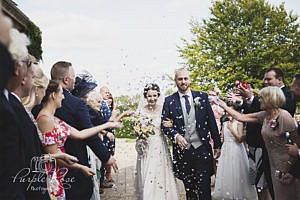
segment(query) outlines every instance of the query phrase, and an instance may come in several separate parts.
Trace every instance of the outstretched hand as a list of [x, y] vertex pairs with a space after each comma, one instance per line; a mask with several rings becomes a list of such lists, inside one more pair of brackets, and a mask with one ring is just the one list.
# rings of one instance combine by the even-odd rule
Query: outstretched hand
[[254, 95], [250, 88], [247, 88], [242, 85], [240, 85], [239, 88], [241, 92], [241, 95], [246, 98], [250, 98]]
[[213, 98], [211, 101], [211, 103], [215, 104], [223, 108], [226, 106], [226, 103], [222, 100], [218, 98]]
[[95, 175], [95, 172], [90, 168], [86, 166], [82, 165], [80, 168], [80, 169], [85, 176], [91, 176]]
[[53, 154], [53, 156], [55, 159], [59, 159], [63, 160], [69, 164], [77, 163], [78, 161], [78, 159], [74, 156], [64, 153], [60, 152], [56, 152], [58, 153]]
[[126, 117], [132, 116], [134, 113], [134, 111], [128, 110], [126, 111], [125, 111], [117, 116], [109, 120], [112, 121], [122, 121], [123, 118]]
[[109, 121], [105, 123], [107, 127], [107, 128], [104, 129], [115, 128], [122, 128], [123, 126], [123, 124], [119, 121]]

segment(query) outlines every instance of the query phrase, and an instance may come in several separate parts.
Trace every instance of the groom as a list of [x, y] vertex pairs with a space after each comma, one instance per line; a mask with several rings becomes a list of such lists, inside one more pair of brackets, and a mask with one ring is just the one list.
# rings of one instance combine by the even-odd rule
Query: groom
[[190, 81], [189, 72], [184, 69], [177, 69], [175, 72], [175, 80], [178, 90], [179, 91], [165, 98], [162, 114], [162, 121], [170, 119], [174, 122], [172, 127], [164, 127], [162, 124], [162, 130], [173, 142], [173, 168], [176, 176], [183, 181], [185, 188], [187, 200], [211, 200], [210, 178], [213, 173], [213, 153], [209, 141], [211, 136], [214, 142], [215, 156], [217, 159], [220, 155], [221, 142], [218, 130], [211, 106], [208, 100], [208, 94], [190, 90]]

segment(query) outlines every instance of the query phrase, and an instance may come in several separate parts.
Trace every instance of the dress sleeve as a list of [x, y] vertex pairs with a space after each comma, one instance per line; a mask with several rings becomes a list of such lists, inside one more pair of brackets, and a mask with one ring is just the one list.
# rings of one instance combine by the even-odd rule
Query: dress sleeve
[[289, 112], [285, 110], [281, 110], [281, 113], [279, 119], [278, 118], [279, 125], [282, 124], [280, 127], [281, 127], [280, 133], [281, 131], [281, 133], [288, 132], [293, 132], [297, 129], [294, 119]]
[[48, 131], [43, 134], [43, 139], [42, 144], [45, 146], [49, 146], [55, 144], [57, 144], [58, 140], [58, 136], [57, 129], [55, 126], [52, 131]]

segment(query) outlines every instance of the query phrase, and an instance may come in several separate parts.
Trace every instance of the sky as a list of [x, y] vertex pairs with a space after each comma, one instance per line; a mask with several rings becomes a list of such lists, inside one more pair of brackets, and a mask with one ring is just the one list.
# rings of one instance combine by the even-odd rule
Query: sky
[[[153, 82], [158, 83], [163, 91], [175, 85], [165, 75], [174, 75], [174, 70], [183, 66], [178, 51], [178, 46], [182, 46], [182, 38], [191, 40], [190, 26], [189, 22], [193, 19], [200, 21], [209, 17], [211, 4], [211, 0], [94, 0], [14, 0], [18, 6], [42, 31], [43, 60], [41, 66], [48, 76], [53, 64], [58, 61], [70, 61], [73, 65], [77, 74], [87, 69], [97, 81], [99, 86], [107, 85], [114, 96], [125, 95], [132, 95], [140, 93], [146, 83]], [[285, 7], [300, 15], [300, 4], [295, 0], [285, 0]], [[270, 4], [277, 5], [284, 0], [268, 0]]]

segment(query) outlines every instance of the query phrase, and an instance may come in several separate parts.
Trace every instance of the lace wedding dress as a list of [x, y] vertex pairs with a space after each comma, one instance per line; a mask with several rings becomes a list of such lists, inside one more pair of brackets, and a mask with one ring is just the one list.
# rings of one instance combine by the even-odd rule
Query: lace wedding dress
[[136, 192], [139, 199], [146, 200], [179, 200], [178, 195], [176, 187], [175, 180], [172, 169], [171, 157], [167, 147], [165, 136], [161, 132], [160, 128], [161, 120], [161, 107], [157, 107], [156, 111], [152, 112], [145, 108], [141, 109], [139, 112], [140, 115], [146, 116], [152, 120], [152, 122], [155, 126], [155, 135], [150, 135], [147, 139], [148, 144], [144, 153], [137, 156], [136, 179]]

